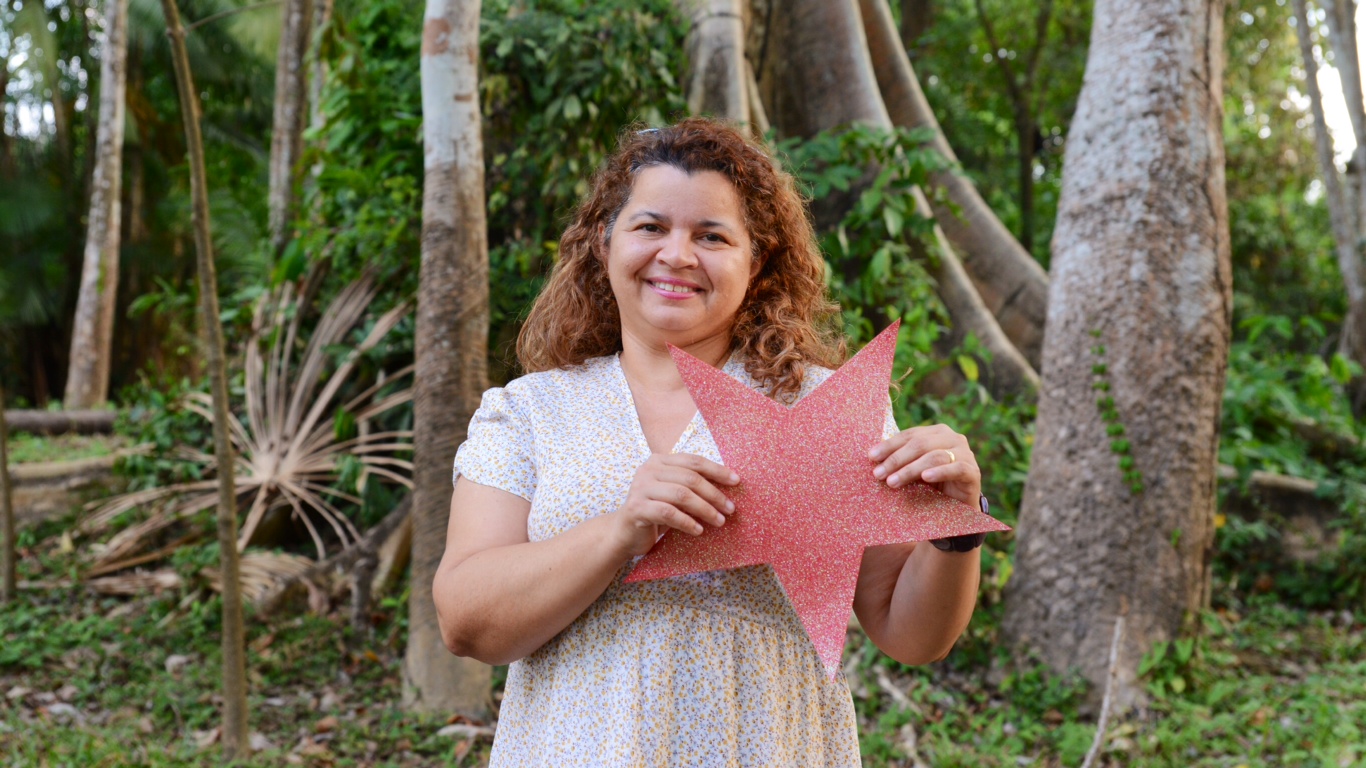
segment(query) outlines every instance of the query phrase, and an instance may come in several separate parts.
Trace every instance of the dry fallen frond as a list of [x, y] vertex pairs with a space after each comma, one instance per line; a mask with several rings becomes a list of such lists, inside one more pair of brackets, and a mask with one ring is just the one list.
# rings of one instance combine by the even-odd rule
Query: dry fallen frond
[[[337, 402], [365, 354], [376, 347], [410, 310], [408, 301], [378, 316], [358, 345], [347, 341], [379, 290], [369, 275], [344, 288], [323, 312], [300, 353], [296, 353], [303, 313], [294, 284], [288, 282], [259, 302], [244, 357], [245, 399], [227, 424], [236, 453], [236, 485], [239, 508], [245, 511], [237, 544], [243, 551], [268, 512], [284, 508], [305, 527], [314, 543], [318, 559], [324, 559], [329, 536], [346, 548], [361, 537], [343, 506], [359, 504], [364, 485], [372, 479], [411, 488], [412, 463], [398, 454], [411, 452], [411, 430], [379, 431], [338, 440], [335, 424], [340, 420], [362, 424], [412, 400], [411, 385], [387, 392], [414, 369], [410, 366], [384, 377], [345, 402]], [[137, 554], [154, 545], [168, 527], [216, 504], [213, 457], [193, 446], [178, 447], [176, 456], [203, 464], [200, 480], [116, 496], [96, 505], [75, 530], [88, 536], [106, 530], [119, 515], [134, 509], [148, 510], [147, 518], [115, 535], [100, 551], [94, 568], [107, 574], [119, 563], [146, 563], [149, 558]], [[186, 399], [183, 407], [212, 423], [214, 419], [208, 395], [196, 394]], [[337, 488], [344, 457], [360, 469], [355, 488]], [[332, 350], [343, 344], [350, 349], [334, 364]]]

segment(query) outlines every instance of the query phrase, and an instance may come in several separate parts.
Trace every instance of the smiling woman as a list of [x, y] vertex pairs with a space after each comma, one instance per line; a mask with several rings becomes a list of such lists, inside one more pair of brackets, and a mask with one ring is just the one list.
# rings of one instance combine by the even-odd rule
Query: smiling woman
[[[694, 118], [664, 129], [625, 133], [561, 241], [561, 257], [519, 337], [518, 354], [527, 375], [487, 392], [456, 458], [447, 547], [433, 586], [443, 637], [451, 651], [492, 663], [510, 663], [491, 766], [712, 765], [857, 766], [860, 760], [852, 699], [844, 679], [831, 681], [770, 567], [752, 566], [628, 584], [622, 579], [669, 528], [696, 537], [725, 525], [736, 508], [722, 491], [745, 481], [726, 466], [668, 351], [672, 344], [752, 388], [789, 404], [812, 392], [844, 358], [824, 284], [824, 265], [795, 182], [766, 151], [728, 124]], [[873, 643], [902, 662], [920, 664], [945, 655], [971, 616], [979, 567], [978, 554], [905, 544], [866, 548], [860, 566], [854, 608]], [[978, 502], [981, 475], [964, 438], [942, 426], [898, 431], [889, 410], [884, 442], [869, 448], [868, 475], [895, 487], [923, 478], [963, 501]]]

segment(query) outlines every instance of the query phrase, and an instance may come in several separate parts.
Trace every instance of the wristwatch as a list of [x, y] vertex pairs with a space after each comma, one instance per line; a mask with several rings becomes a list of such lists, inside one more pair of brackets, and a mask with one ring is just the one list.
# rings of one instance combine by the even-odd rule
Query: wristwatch
[[[939, 550], [953, 552], [968, 552], [981, 547], [985, 540], [986, 532], [929, 540], [931, 544]], [[990, 515], [990, 507], [987, 499], [984, 494], [979, 494], [979, 506], [983, 514]]]

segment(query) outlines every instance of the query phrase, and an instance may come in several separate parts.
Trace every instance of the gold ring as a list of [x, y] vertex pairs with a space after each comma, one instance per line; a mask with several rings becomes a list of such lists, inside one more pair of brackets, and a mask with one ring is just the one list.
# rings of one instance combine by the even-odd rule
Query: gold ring
[[950, 457], [950, 463], [954, 463], [956, 461], [956, 457], [953, 451], [949, 449], [944, 449]]

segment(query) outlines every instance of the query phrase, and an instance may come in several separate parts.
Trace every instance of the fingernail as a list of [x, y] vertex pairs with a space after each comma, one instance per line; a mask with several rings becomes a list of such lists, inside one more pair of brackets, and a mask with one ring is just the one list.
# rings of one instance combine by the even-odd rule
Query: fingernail
[[886, 474], [886, 470], [883, 466], [879, 466], [874, 469], [873, 473], [876, 478], [880, 479]]
[[888, 478], [888, 485], [894, 488], [899, 487], [902, 483], [902, 479], [900, 475], [895, 475], [895, 474]]
[[932, 469], [922, 472], [922, 479], [927, 482], [936, 482], [940, 476], [940, 473]]
[[726, 502], [727, 512], [733, 513], [735, 509], [735, 505], [734, 502], [728, 499]]
[[878, 459], [880, 451], [875, 447], [869, 450], [868, 455], [870, 459]]
[[729, 477], [731, 483], [738, 483], [739, 479], [738, 475], [732, 471]]

